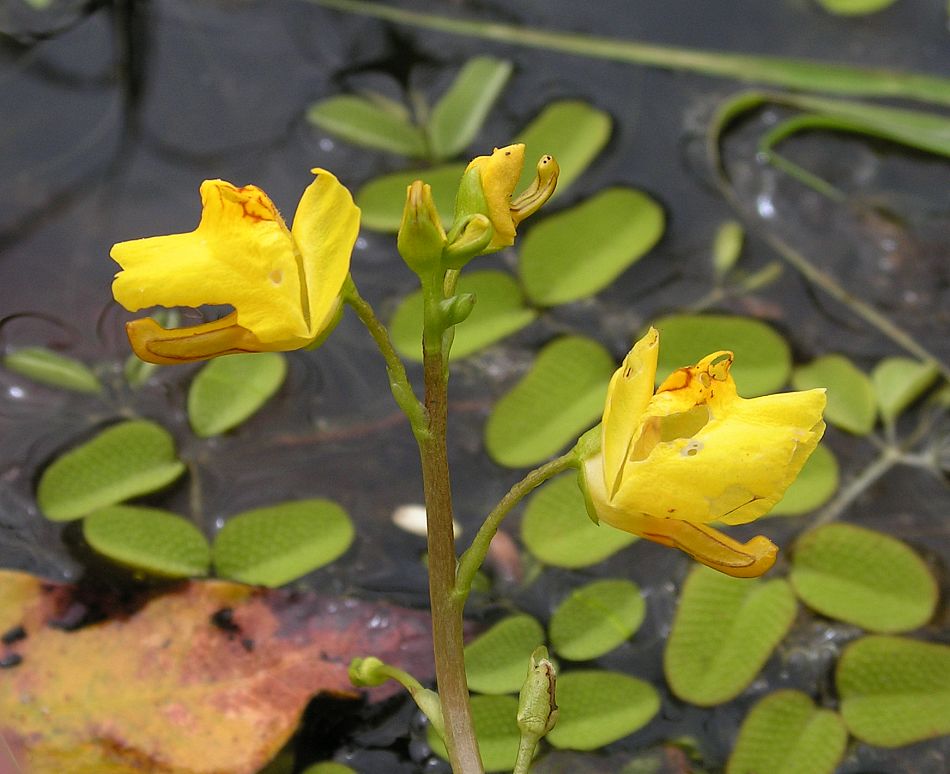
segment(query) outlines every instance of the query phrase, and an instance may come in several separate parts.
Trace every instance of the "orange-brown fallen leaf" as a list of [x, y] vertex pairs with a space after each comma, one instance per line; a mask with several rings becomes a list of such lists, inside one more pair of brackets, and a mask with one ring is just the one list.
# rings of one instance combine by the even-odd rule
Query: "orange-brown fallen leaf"
[[[176, 774], [253, 774], [272, 758], [292, 734], [311, 695], [321, 692], [356, 695], [346, 675], [352, 657], [372, 654], [424, 678], [432, 673], [428, 615], [383, 604], [331, 598], [308, 592], [264, 590], [221, 581], [193, 581], [120, 608], [112, 600], [81, 598], [74, 586], [49, 583], [22, 573], [0, 570], [0, 694], [0, 774], [128, 774], [146, 772]], [[91, 606], [109, 617], [71, 632], [62, 627]], [[374, 688], [371, 699], [383, 696]]]

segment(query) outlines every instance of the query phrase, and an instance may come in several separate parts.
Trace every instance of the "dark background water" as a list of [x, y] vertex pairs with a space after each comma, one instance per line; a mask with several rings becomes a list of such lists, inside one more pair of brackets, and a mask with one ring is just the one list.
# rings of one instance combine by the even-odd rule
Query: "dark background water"
[[[488, 407], [521, 376], [536, 348], [565, 326], [593, 335], [621, 356], [637, 329], [658, 314], [685, 308], [710, 286], [709, 247], [718, 223], [735, 215], [712, 185], [701, 142], [706, 122], [718, 102], [741, 88], [736, 82], [492, 44], [347, 16], [300, 2], [62, 2], [39, 14], [18, 0], [1, 0], [0, 13], [0, 175], [4, 193], [0, 216], [0, 316], [28, 313], [3, 327], [3, 346], [47, 345], [94, 364], [117, 389], [108, 400], [65, 394], [0, 370], [0, 565], [72, 580], [82, 573], [81, 551], [39, 515], [31, 494], [37, 473], [52, 456], [123, 413], [154, 417], [173, 429], [201, 491], [179, 485], [159, 500], [213, 531], [228, 514], [279, 500], [320, 494], [342, 502], [357, 522], [359, 539], [344, 561], [313, 576], [322, 588], [424, 605], [423, 544], [390, 524], [393, 507], [422, 499], [414, 442], [392, 404], [371, 340], [349, 317], [323, 348], [292, 356], [289, 381], [266, 410], [227, 438], [198, 442], [187, 431], [183, 400], [190, 369], [169, 369], [135, 395], [118, 387], [127, 350], [120, 324], [129, 317], [110, 302], [110, 246], [118, 240], [191, 229], [199, 216], [198, 183], [213, 176], [262, 187], [289, 213], [315, 165], [330, 168], [350, 187], [405, 164], [398, 157], [351, 147], [308, 125], [303, 112], [317, 99], [371, 84], [398, 98], [409, 85], [434, 97], [472, 54], [489, 53], [513, 60], [516, 73], [472, 149], [473, 155], [504, 143], [551, 100], [577, 97], [609, 111], [615, 123], [610, 145], [558, 205], [562, 207], [617, 182], [645, 189], [665, 206], [669, 225], [660, 245], [593, 302], [569, 305], [454, 371], [452, 437], [458, 517], [468, 533], [518, 476], [486, 459], [480, 438]], [[950, 357], [950, 206], [946, 162], [879, 143], [815, 133], [792, 141], [788, 153], [850, 194], [849, 204], [838, 206], [755, 161], [755, 139], [781, 112], [765, 111], [728, 136], [726, 160], [743, 202], [759, 214], [754, 227], [780, 234], [944, 358]], [[943, 3], [903, 0], [884, 13], [857, 19], [831, 18], [810, 0], [699, 2], [668, 1], [534, 2], [417, 3], [412, 7], [546, 28], [711, 49], [797, 56], [950, 75], [947, 23]], [[683, 735], [694, 736], [710, 768], [723, 764], [747, 706], [778, 686], [796, 686], [818, 696], [830, 692], [829, 668], [842, 645], [859, 632], [805, 615], [760, 679], [738, 700], [710, 711], [690, 707], [666, 695], [660, 718], [610, 750], [619, 755]], [[688, 561], [675, 553], [639, 544], [586, 574], [547, 570], [533, 585], [501, 594], [543, 619], [567, 589], [595, 575], [629, 576], [644, 588], [651, 613], [634, 640], [600, 661], [663, 686], [660, 653]], [[865, 368], [899, 349], [786, 268], [781, 280], [750, 299], [719, 307], [767, 319], [788, 337], [798, 362], [840, 351]], [[902, 467], [878, 482], [845, 514], [848, 520], [898, 535], [921, 550], [941, 576], [944, 593], [950, 549], [946, 485], [925, 474]], [[414, 283], [388, 237], [364, 231], [353, 259], [353, 274], [362, 292], [386, 315]], [[421, 764], [379, 749], [404, 736], [412, 708], [400, 704], [359, 731], [337, 731], [360, 771], [416, 771]], [[932, 772], [946, 768], [950, 747], [940, 740], [891, 753], [855, 745], [840, 772]], [[832, 429], [827, 435], [847, 478], [873, 457], [874, 447]], [[784, 546], [808, 520], [775, 519], [760, 528]], [[775, 258], [754, 231], [742, 259], [755, 269]], [[945, 611], [925, 634], [947, 642]], [[472, 608], [477, 616], [505, 606], [486, 599]], [[620, 767], [614, 758], [600, 760], [601, 771]]]

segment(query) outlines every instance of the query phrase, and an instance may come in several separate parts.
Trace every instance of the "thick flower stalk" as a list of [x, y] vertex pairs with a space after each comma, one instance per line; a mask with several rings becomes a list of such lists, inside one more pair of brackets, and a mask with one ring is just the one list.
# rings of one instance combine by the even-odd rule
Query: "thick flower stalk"
[[659, 543], [680, 549], [708, 566], [735, 577], [759, 577], [774, 564], [778, 547], [761, 535], [741, 544], [709, 525], [714, 521], [733, 526], [753, 521], [768, 512], [794, 480], [824, 432], [823, 411], [826, 401], [824, 389], [776, 394], [752, 399], [740, 398], [730, 372], [734, 354], [724, 351], [710, 354], [695, 365], [675, 370], [653, 393], [659, 347], [659, 333], [653, 327], [630, 351], [610, 381], [602, 423], [578, 448], [584, 458], [579, 475], [591, 518]]
[[198, 228], [191, 232], [116, 243], [110, 255], [122, 268], [113, 281], [113, 297], [130, 312], [153, 306], [178, 306], [227, 305], [235, 310], [219, 320], [187, 328], [165, 329], [148, 317], [127, 323], [127, 331], [133, 349], [141, 359], [162, 365], [189, 362], [238, 352], [287, 351], [311, 345], [332, 328], [341, 310], [340, 293], [349, 271], [350, 258], [359, 228], [360, 212], [346, 188], [328, 171], [314, 168], [315, 179], [303, 193], [290, 230], [268, 196], [256, 186], [237, 187], [222, 180], [206, 180], [200, 187], [203, 210]]

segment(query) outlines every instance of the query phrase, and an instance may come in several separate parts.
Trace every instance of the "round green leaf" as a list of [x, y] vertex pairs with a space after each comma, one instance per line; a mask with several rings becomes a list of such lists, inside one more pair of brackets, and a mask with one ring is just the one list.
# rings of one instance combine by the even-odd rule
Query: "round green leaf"
[[168, 577], [190, 577], [207, 575], [210, 562], [210, 548], [203, 534], [189, 521], [173, 513], [157, 509], [119, 505], [101, 509], [89, 515], [83, 522], [83, 533], [86, 541], [98, 552], [119, 563], [151, 574]]
[[650, 684], [622, 673], [595, 670], [585, 671], [571, 671], [557, 677], [556, 698], [560, 711], [556, 725], [546, 738], [553, 746], [562, 749], [593, 750], [627, 736], [647, 724], [658, 712], [660, 705], [659, 695]]
[[[520, 734], [517, 723], [518, 700], [511, 696], [473, 696], [470, 701], [474, 728], [478, 742], [484, 768], [487, 773], [511, 771], [515, 765], [520, 738]], [[431, 725], [427, 729], [427, 741], [433, 752], [444, 759], [448, 758], [444, 743]], [[525, 661], [523, 672], [527, 672], [527, 661]]]
[[789, 629], [796, 614], [796, 601], [789, 582], [779, 579], [768, 581], [732, 578], [704, 566], [698, 566], [689, 575], [684, 586], [664, 656], [664, 670], [673, 694], [684, 700], [704, 707], [725, 702], [740, 694], [753, 680], [775, 647]]
[[798, 391], [821, 387], [827, 387], [827, 405], [823, 416], [829, 423], [857, 435], [866, 435], [872, 431], [876, 419], [877, 407], [875, 395], [870, 379], [849, 360], [842, 355], [826, 355], [795, 369], [792, 378], [792, 384]]
[[539, 560], [548, 565], [572, 569], [584, 567], [596, 564], [637, 540], [637, 536], [602, 525], [596, 525], [588, 517], [583, 495], [578, 486], [575, 473], [567, 473], [552, 479], [537, 490], [528, 502], [521, 525], [521, 539], [528, 550]]
[[439, 159], [451, 158], [462, 151], [472, 142], [511, 75], [512, 67], [510, 62], [486, 56], [472, 58], [466, 63], [448, 91], [432, 109], [428, 129], [433, 155]]
[[577, 206], [547, 218], [530, 230], [521, 243], [519, 270], [528, 298], [541, 306], [550, 306], [566, 303], [591, 296], [608, 286], [626, 269], [638, 260], [656, 244], [664, 230], [664, 214], [661, 206], [643, 192], [626, 188], [610, 188]]
[[593, 582], [575, 590], [553, 613], [549, 626], [551, 647], [559, 657], [577, 661], [590, 660], [606, 654], [630, 638], [642, 623], [645, 613], [645, 604], [638, 586], [631, 581], [610, 579]]
[[[483, 270], [464, 273], [459, 278], [457, 294], [474, 293], [476, 297], [474, 309], [464, 322], [456, 326], [451, 358], [459, 359], [472, 354], [510, 335], [531, 323], [538, 316], [535, 311], [526, 307], [522, 293], [516, 281], [504, 271]], [[420, 289], [406, 297], [400, 304], [391, 320], [390, 331], [395, 347], [408, 359], [422, 361], [423, 296]]]
[[897, 0], [816, 0], [822, 7], [831, 14], [847, 16], [871, 14], [882, 10], [893, 4]]
[[38, 485], [37, 502], [46, 517], [55, 521], [67, 521], [81, 517], [97, 509], [158, 490], [178, 478], [186, 467], [175, 457], [174, 440], [163, 428], [149, 421], [128, 421], [109, 427], [89, 441], [59, 457], [43, 472]]
[[836, 668], [836, 684], [841, 701], [840, 710], [846, 724], [853, 735], [866, 743], [881, 747], [897, 747], [950, 733], [950, 646], [887, 636], [868, 636], [847, 646]]
[[229, 519], [216, 537], [213, 547], [213, 561], [218, 576], [251, 584], [276, 587], [287, 583], [338, 558], [350, 547], [354, 536], [354, 528], [347, 513], [337, 503], [324, 499], [316, 498], [289, 502], [245, 512]]
[[871, 377], [882, 417], [887, 422], [892, 422], [932, 384], [940, 372], [933, 363], [925, 363], [902, 357], [893, 357], [881, 361], [873, 370]]
[[518, 691], [524, 681], [532, 652], [544, 641], [544, 632], [537, 620], [525, 613], [508, 617], [500, 621], [465, 647], [465, 660], [469, 686], [474, 691], [490, 694], [502, 694]]
[[34, 381], [44, 384], [83, 393], [94, 394], [102, 392], [102, 385], [94, 373], [83, 362], [61, 355], [43, 347], [26, 347], [11, 352], [3, 358], [4, 365], [7, 369], [25, 376]]
[[557, 339], [543, 348], [529, 372], [494, 406], [485, 428], [486, 450], [497, 463], [510, 467], [522, 467], [532, 465], [548, 458], [570, 443], [599, 418], [602, 412], [608, 383], [616, 365], [611, 355], [597, 342], [581, 337], [570, 336]]
[[580, 101], [565, 100], [550, 104], [521, 132], [517, 140], [525, 144], [525, 166], [519, 183], [515, 189], [516, 193], [522, 191], [535, 179], [537, 161], [543, 154], [551, 154], [557, 159], [560, 171], [555, 197], [563, 193], [582, 174], [608, 141], [611, 131], [611, 120], [609, 114]]
[[792, 690], [781, 690], [767, 696], [757, 703], [743, 722], [738, 738], [727, 765], [726, 774], [833, 774], [844, 753], [847, 740], [847, 732], [840, 716], [829, 710], [817, 708], [806, 694]]
[[744, 241], [745, 233], [743, 226], [738, 221], [726, 221], [720, 225], [714, 240], [712, 260], [714, 269], [717, 275], [721, 277], [730, 271], [735, 265], [741, 253]]
[[731, 371], [740, 394], [745, 397], [764, 395], [778, 390], [787, 382], [791, 368], [791, 356], [789, 346], [779, 334], [766, 324], [750, 318], [724, 315], [673, 315], [661, 319], [654, 323], [660, 334], [660, 346], [657, 378], [658, 384], [675, 369], [694, 364], [707, 355], [720, 350], [729, 350], [735, 352], [735, 361]]
[[908, 631], [923, 625], [933, 616], [938, 597], [937, 583], [925, 564], [909, 546], [885, 534], [848, 524], [830, 524], [805, 533], [796, 543], [790, 579], [796, 592], [805, 604], [824, 615], [860, 626], [870, 631], [887, 633]]
[[189, 419], [193, 430], [199, 437], [209, 437], [223, 433], [239, 425], [260, 409], [281, 386], [286, 376], [287, 364], [284, 355], [276, 352], [238, 354], [216, 358], [202, 368], [194, 379], [189, 390], [187, 403]]
[[454, 202], [461, 177], [466, 167], [465, 163], [453, 163], [427, 169], [399, 172], [375, 178], [361, 187], [355, 197], [356, 204], [361, 208], [361, 224], [370, 229], [394, 234], [399, 229], [406, 199], [407, 187], [416, 180], [421, 180], [431, 186], [434, 201], [446, 230], [454, 218]]
[[819, 444], [808, 459], [799, 474], [786, 491], [769, 515], [797, 515], [814, 510], [829, 500], [838, 488], [839, 478], [839, 467], [834, 454], [823, 444]]
[[412, 157], [423, 157], [428, 153], [423, 133], [404, 118], [366, 98], [353, 95], [340, 95], [323, 100], [312, 105], [307, 112], [307, 119], [313, 124], [353, 144]]

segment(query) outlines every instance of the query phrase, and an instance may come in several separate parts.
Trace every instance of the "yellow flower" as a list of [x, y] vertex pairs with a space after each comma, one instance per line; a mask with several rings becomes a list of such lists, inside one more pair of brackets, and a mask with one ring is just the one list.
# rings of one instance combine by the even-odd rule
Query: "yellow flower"
[[309, 345], [331, 328], [340, 310], [340, 292], [349, 271], [350, 256], [359, 230], [360, 212], [346, 188], [328, 171], [314, 168], [315, 179], [303, 193], [290, 230], [267, 195], [255, 186], [236, 187], [222, 180], [208, 180], [201, 184], [202, 214], [198, 227], [192, 232], [134, 240], [115, 244], [110, 255], [122, 268], [113, 281], [113, 297], [129, 311], [155, 306], [229, 305], [235, 310], [220, 320], [188, 328], [165, 329], [149, 318], [128, 322], [127, 331], [135, 353], [143, 360], [161, 364], [176, 364], [239, 352], [288, 351]]
[[729, 370], [734, 358], [732, 352], [715, 352], [694, 365], [674, 371], [653, 394], [659, 344], [659, 334], [653, 327], [629, 352], [610, 382], [600, 431], [602, 447], [584, 460], [580, 478], [592, 519], [684, 551], [700, 562], [734, 577], [757, 577], [773, 566], [778, 548], [766, 538], [758, 535], [743, 545], [708, 525], [711, 521], [734, 525], [753, 521], [768, 512], [782, 496], [820, 440], [825, 426], [821, 416], [827, 400], [823, 389], [777, 394], [747, 400], [738, 396]]
[[521, 194], [512, 201], [513, 191], [521, 176], [524, 163], [525, 145], [520, 143], [494, 149], [492, 155], [475, 157], [465, 170], [456, 204], [456, 223], [471, 214], [478, 212], [488, 217], [494, 230], [493, 238], [484, 252], [492, 252], [513, 244], [517, 225], [538, 210], [554, 193], [559, 172], [558, 164], [551, 155], [542, 156], [537, 165], [535, 181]]

